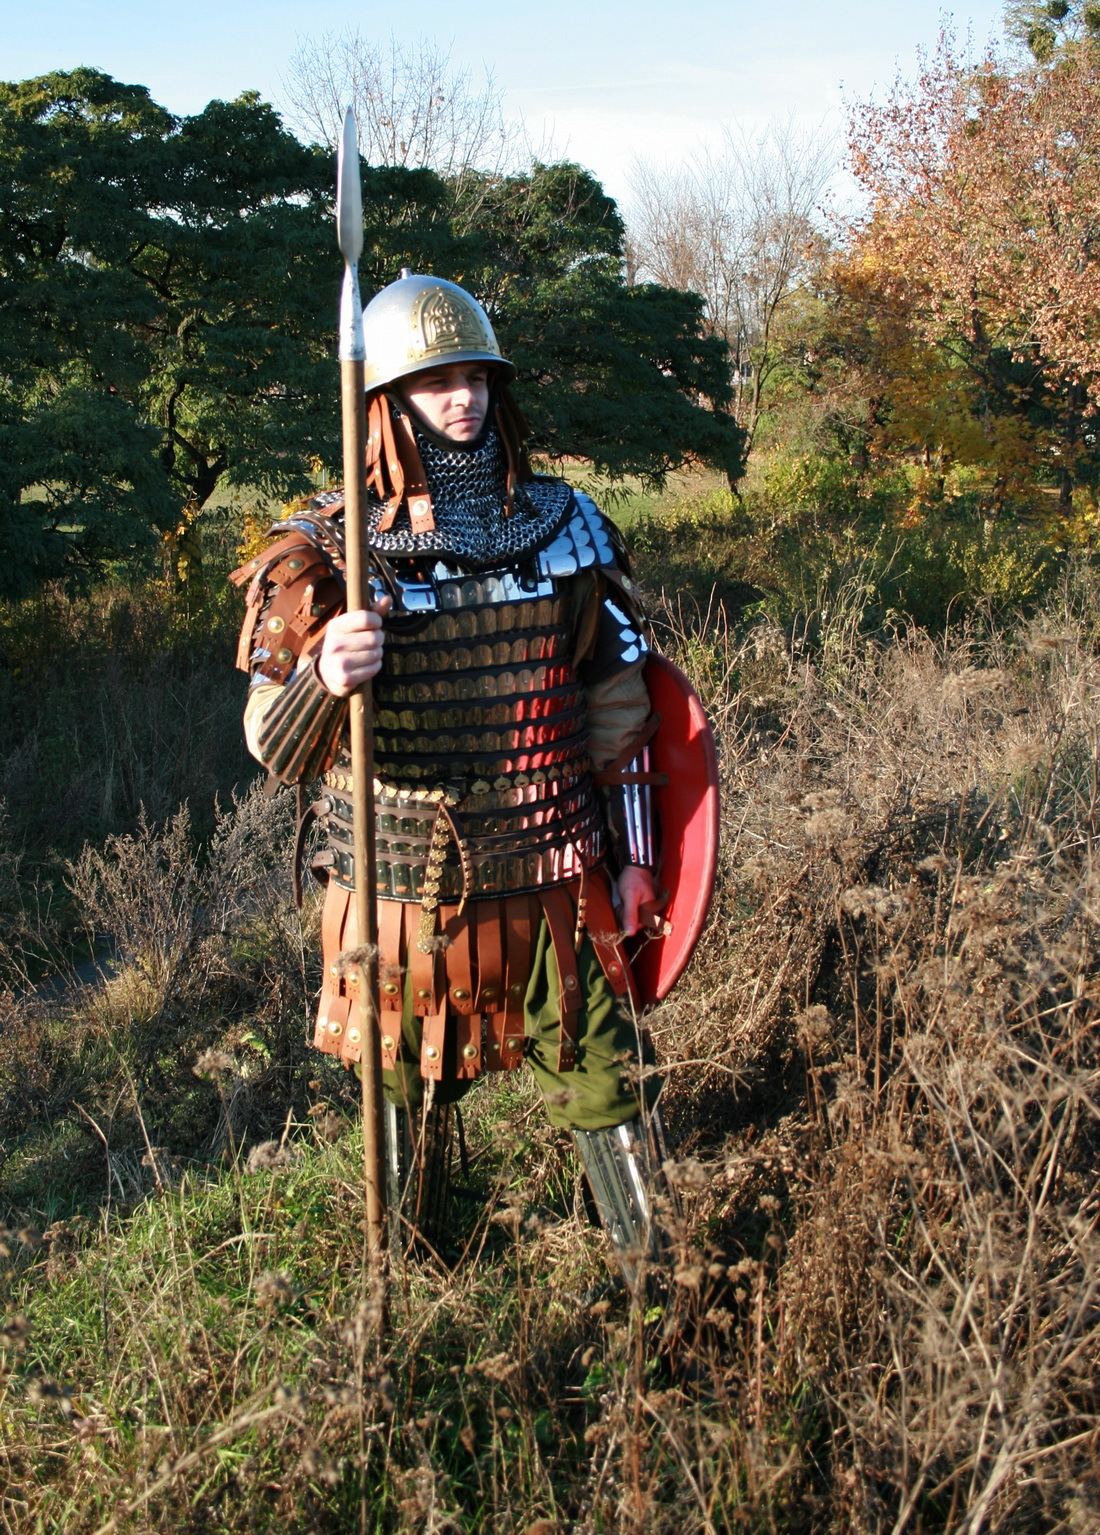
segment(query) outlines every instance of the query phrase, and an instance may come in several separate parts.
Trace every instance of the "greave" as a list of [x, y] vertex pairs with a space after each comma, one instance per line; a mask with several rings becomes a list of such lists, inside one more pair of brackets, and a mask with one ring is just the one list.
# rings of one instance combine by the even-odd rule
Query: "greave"
[[409, 1253], [416, 1247], [418, 1238], [437, 1256], [444, 1256], [452, 1238], [451, 1179], [454, 1144], [454, 1109], [447, 1103], [412, 1113], [387, 1102], [384, 1107], [387, 1188], [391, 1252]]
[[672, 1196], [661, 1166], [667, 1158], [662, 1125], [656, 1109], [642, 1117], [619, 1126], [592, 1131], [574, 1130], [573, 1135], [600, 1218], [611, 1240], [628, 1285], [636, 1297], [643, 1295], [645, 1269], [656, 1262], [667, 1242], [661, 1219], [673, 1213]]

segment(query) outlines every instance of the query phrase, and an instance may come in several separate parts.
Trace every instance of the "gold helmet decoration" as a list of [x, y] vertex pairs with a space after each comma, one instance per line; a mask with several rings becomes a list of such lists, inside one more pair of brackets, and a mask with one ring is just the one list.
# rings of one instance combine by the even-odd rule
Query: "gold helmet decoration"
[[514, 375], [514, 367], [504, 359], [489, 320], [481, 305], [461, 287], [444, 279], [415, 274], [405, 267], [398, 279], [381, 290], [366, 307], [363, 314], [365, 349], [365, 388], [369, 392], [431, 366], [480, 361], [500, 366], [506, 379]]

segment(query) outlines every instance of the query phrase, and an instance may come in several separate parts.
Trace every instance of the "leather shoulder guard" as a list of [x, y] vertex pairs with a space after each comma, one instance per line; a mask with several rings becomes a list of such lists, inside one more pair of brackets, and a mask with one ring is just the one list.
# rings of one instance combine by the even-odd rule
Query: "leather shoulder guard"
[[239, 639], [236, 667], [272, 683], [283, 683], [293, 673], [303, 652], [307, 651], [345, 601], [344, 557], [342, 528], [329, 517], [303, 511], [270, 529], [276, 541], [261, 555], [235, 570], [229, 578], [239, 587], [248, 583], [246, 611]]

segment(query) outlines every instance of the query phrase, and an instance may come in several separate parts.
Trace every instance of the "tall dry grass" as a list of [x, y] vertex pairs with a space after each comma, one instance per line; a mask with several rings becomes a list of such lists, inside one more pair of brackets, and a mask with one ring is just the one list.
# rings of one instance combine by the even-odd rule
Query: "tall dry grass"
[[[685, 1218], [674, 1230], [667, 1293], [644, 1315], [612, 1286], [600, 1237], [586, 1222], [572, 1157], [521, 1079], [480, 1088], [469, 1110], [465, 1260], [450, 1272], [427, 1260], [395, 1270], [386, 1343], [375, 1350], [363, 1277], [355, 1112], [342, 1079], [300, 1050], [314, 975], [292, 913], [271, 895], [281, 850], [247, 801], [222, 824], [223, 847], [199, 862], [171, 824], [87, 854], [74, 877], [130, 960], [98, 993], [8, 1001], [0, 1056], [9, 1258], [0, 1419], [0, 1528], [8, 1530], [576, 1531], [1085, 1531], [1100, 1527], [1097, 1469], [1097, 978], [1100, 607], [1083, 580], [1029, 625], [875, 643], [862, 634], [855, 588], [802, 644], [766, 624], [738, 637], [715, 616], [674, 626], [677, 649], [711, 708], [722, 746], [724, 840], [718, 902], [697, 959], [677, 996], [653, 1014]], [[37, 1030], [44, 1050], [9, 1046]], [[236, 860], [248, 878], [217, 882]]]

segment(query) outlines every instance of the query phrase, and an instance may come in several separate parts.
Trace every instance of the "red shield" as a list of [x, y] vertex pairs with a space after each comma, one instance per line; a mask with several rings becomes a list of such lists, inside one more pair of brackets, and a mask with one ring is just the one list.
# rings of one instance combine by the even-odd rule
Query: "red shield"
[[661, 850], [655, 883], [668, 894], [662, 911], [663, 929], [634, 940], [631, 967], [643, 1005], [664, 1000], [685, 968], [706, 922], [715, 884], [719, 833], [718, 763], [714, 736], [700, 700], [683, 672], [666, 658], [653, 652], [646, 662], [645, 679], [653, 709], [662, 719], [650, 748], [652, 770], [667, 775], [668, 783], [652, 789]]

